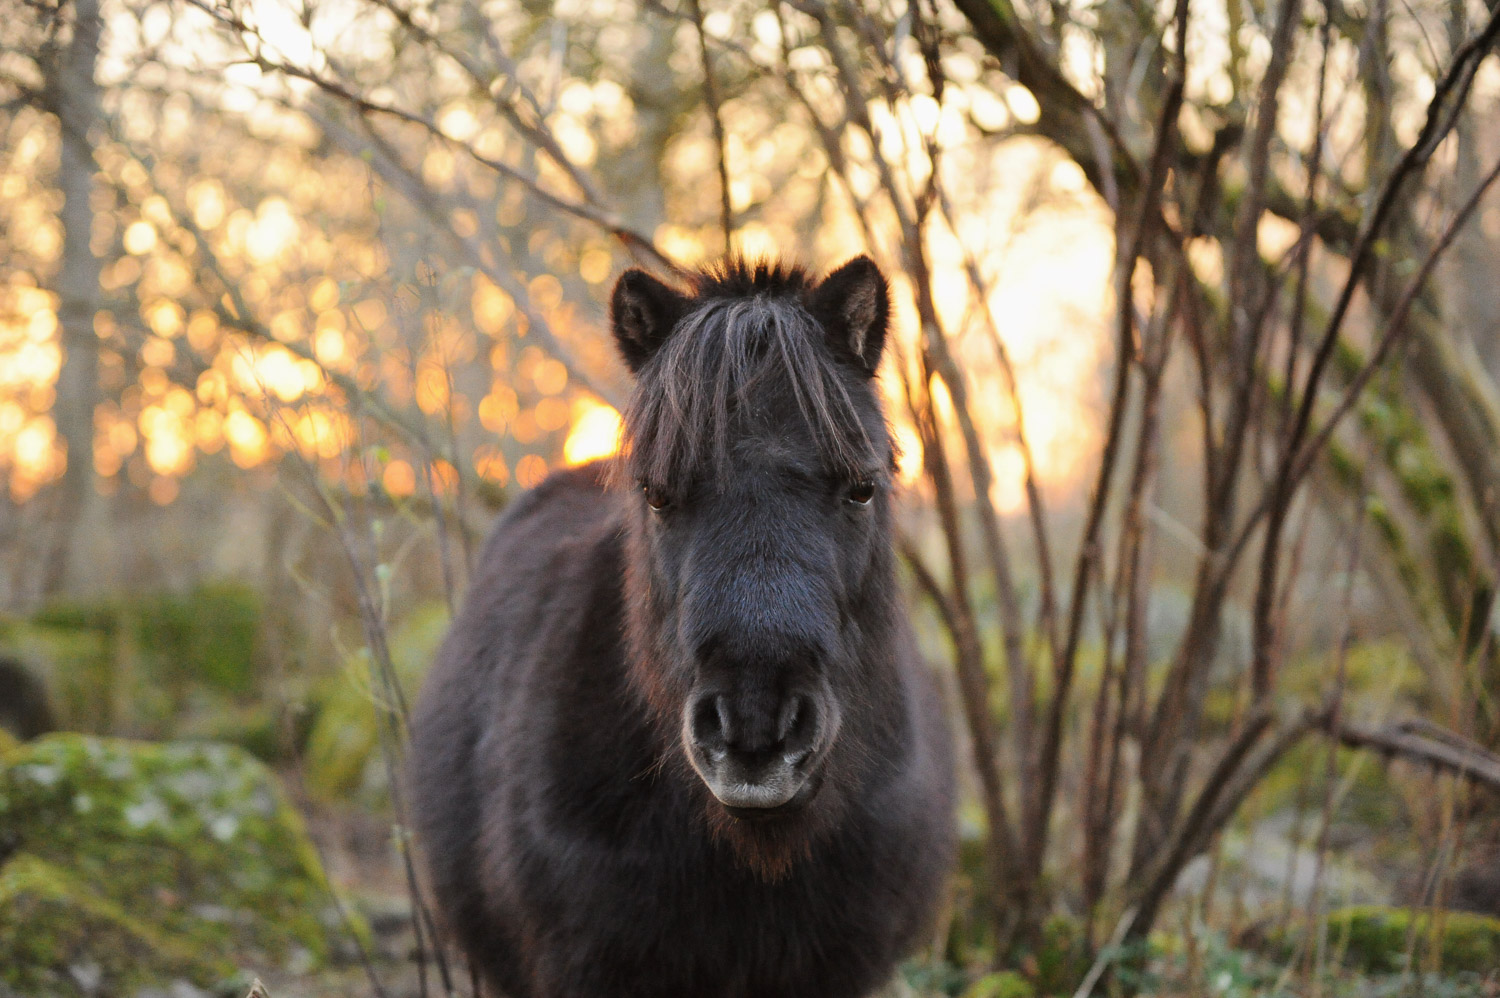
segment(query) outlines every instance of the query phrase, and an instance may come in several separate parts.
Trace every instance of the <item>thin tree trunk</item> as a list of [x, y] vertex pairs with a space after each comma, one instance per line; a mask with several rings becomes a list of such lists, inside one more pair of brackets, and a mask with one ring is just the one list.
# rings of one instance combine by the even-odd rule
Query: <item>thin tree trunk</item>
[[88, 504], [93, 478], [93, 417], [98, 394], [98, 357], [94, 318], [101, 304], [100, 263], [90, 246], [93, 217], [91, 198], [95, 168], [90, 136], [100, 119], [99, 88], [94, 76], [100, 43], [99, 0], [72, 0], [73, 36], [49, 72], [48, 86], [60, 127], [59, 186], [65, 198], [60, 216], [64, 235], [61, 267], [56, 282], [59, 327], [65, 356], [57, 382], [53, 416], [67, 452], [66, 471], [55, 491], [49, 549], [44, 563], [41, 586], [43, 596], [55, 595], [69, 584], [77, 526]]

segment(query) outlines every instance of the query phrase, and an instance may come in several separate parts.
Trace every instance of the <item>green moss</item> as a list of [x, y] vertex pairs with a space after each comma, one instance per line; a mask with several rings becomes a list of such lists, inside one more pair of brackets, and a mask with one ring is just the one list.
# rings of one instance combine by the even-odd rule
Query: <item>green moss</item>
[[261, 608], [257, 593], [245, 586], [233, 583], [208, 583], [183, 594], [161, 593], [140, 601], [134, 609], [137, 638], [141, 650], [155, 659], [160, 671], [179, 681], [188, 681], [231, 694], [247, 694], [254, 686]]
[[74, 730], [103, 731], [112, 725], [115, 711], [116, 679], [121, 670], [118, 663], [122, 643], [114, 628], [114, 618], [98, 622], [80, 606], [49, 607], [30, 621], [12, 621], [6, 629], [5, 641], [8, 649], [19, 654], [22, 659], [39, 667], [51, 701], [58, 710], [60, 726]]
[[134, 926], [147, 926], [162, 939], [176, 939], [205, 958], [259, 968], [286, 966], [300, 969], [320, 965], [329, 954], [333, 926], [323, 872], [300, 819], [286, 801], [269, 771], [242, 749], [220, 744], [158, 744], [61, 734], [26, 743], [7, 754], [0, 769], [0, 824], [17, 854], [65, 870], [88, 898], [116, 907]]
[[[190, 939], [173, 935], [136, 919], [121, 906], [97, 894], [75, 876], [33, 856], [24, 854], [12, 857], [0, 870], [0, 983], [19, 993], [40, 998], [88, 993], [127, 994], [149, 984], [183, 979], [197, 987], [222, 991], [236, 983], [234, 964], [199, 950]], [[92, 979], [96, 982], [92, 988], [83, 986]]]
[[176, 732], [175, 724], [191, 696], [211, 696], [227, 704], [241, 703], [255, 691], [262, 662], [262, 607], [256, 591], [239, 583], [205, 583], [184, 592], [154, 591], [81, 601], [57, 601], [47, 605], [29, 620], [8, 625], [5, 640], [50, 666], [47, 679], [66, 728], [113, 734], [116, 718], [128, 719], [132, 732], [162, 735]]
[[1445, 911], [1437, 913], [1437, 936], [1433, 935], [1433, 915], [1429, 911], [1376, 906], [1356, 906], [1336, 910], [1328, 916], [1328, 936], [1334, 951], [1343, 951], [1345, 964], [1372, 972], [1404, 970], [1409, 948], [1413, 946], [1418, 965], [1425, 965], [1434, 941], [1438, 947], [1437, 959], [1443, 972], [1490, 972], [1500, 967], [1500, 919], [1465, 912]]
[[1003, 971], [985, 975], [973, 983], [963, 994], [963, 998], [1032, 998], [1036, 993], [1034, 986], [1020, 974], [1012, 971]]

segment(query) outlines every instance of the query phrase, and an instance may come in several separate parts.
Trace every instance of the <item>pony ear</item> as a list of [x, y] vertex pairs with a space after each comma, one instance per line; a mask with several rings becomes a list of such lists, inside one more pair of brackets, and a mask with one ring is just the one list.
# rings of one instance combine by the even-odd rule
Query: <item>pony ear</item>
[[867, 256], [861, 255], [849, 261], [829, 275], [809, 296], [809, 309], [825, 328], [835, 352], [854, 363], [868, 375], [873, 376], [878, 367], [889, 320], [890, 303], [887, 282], [876, 264]]
[[688, 299], [680, 292], [641, 269], [631, 268], [621, 275], [614, 288], [611, 300], [611, 323], [619, 352], [632, 373], [636, 373], [647, 363], [669, 336], [687, 309]]

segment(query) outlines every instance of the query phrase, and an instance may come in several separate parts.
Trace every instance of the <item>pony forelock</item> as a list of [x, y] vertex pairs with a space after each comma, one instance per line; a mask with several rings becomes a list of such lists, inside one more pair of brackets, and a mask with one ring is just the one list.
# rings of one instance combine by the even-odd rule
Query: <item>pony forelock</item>
[[806, 282], [800, 271], [765, 268], [706, 274], [694, 309], [685, 316], [657, 353], [639, 372], [637, 385], [625, 412], [620, 472], [633, 480], [668, 486], [706, 473], [722, 480], [729, 466], [731, 447], [739, 421], [767, 414], [759, 410], [789, 395], [816, 443], [821, 463], [834, 472], [859, 473], [880, 460], [849, 387], [855, 382], [827, 346], [825, 333], [798, 298]]

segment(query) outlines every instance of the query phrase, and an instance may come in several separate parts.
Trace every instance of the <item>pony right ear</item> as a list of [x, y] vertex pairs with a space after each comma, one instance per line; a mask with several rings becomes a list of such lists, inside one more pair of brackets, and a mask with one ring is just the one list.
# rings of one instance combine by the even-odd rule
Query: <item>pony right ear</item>
[[680, 292], [641, 269], [633, 268], [622, 274], [615, 286], [611, 300], [611, 323], [619, 352], [632, 373], [637, 373], [651, 358], [666, 340], [687, 310], [689, 300]]
[[878, 368], [889, 321], [890, 299], [888, 284], [876, 264], [867, 256], [861, 255], [849, 261], [829, 275], [812, 292], [808, 303], [810, 311], [823, 325], [836, 352], [850, 359], [869, 376], [873, 376]]

